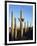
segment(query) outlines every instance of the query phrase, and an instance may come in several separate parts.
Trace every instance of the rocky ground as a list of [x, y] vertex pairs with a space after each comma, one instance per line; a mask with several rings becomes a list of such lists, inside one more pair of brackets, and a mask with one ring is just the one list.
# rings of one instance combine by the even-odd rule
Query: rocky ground
[[[12, 38], [12, 35], [11, 32], [9, 33], [9, 41], [16, 41], [16, 40], [32, 40], [33, 39], [33, 28], [29, 27], [29, 30], [27, 32], [24, 31], [25, 29], [23, 30], [23, 37], [21, 37], [21, 33], [20, 30], [16, 30], [19, 31], [17, 32], [17, 38], [15, 39], [15, 37]], [[15, 36], [15, 35], [14, 36]]]

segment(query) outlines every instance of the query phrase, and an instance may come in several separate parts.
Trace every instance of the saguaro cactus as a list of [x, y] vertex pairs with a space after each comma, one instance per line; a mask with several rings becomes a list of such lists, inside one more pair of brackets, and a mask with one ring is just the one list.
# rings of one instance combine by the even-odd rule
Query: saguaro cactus
[[14, 35], [14, 20], [13, 11], [11, 14], [11, 21], [12, 33], [12, 38]]
[[15, 20], [14, 19], [15, 23], [14, 26], [15, 36], [15, 40], [17, 38], [17, 34], [16, 23], [16, 18], [14, 18]]
[[21, 37], [23, 36], [23, 23], [24, 19], [22, 15], [22, 10], [20, 10], [20, 15], [19, 22], [20, 20], [20, 25]]

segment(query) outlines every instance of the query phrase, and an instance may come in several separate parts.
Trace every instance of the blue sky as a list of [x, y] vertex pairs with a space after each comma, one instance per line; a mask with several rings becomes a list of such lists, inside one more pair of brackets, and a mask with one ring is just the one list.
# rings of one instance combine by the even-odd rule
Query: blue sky
[[[33, 6], [23, 5], [9, 5], [9, 13], [10, 15], [12, 11], [13, 13], [13, 14], [16, 18], [17, 25], [19, 21], [18, 19], [20, 15], [20, 10], [22, 10], [22, 15], [24, 16], [24, 20], [25, 22], [29, 21], [27, 22], [32, 23], [33, 19]], [[10, 21], [11, 19], [9, 14], [9, 16]]]

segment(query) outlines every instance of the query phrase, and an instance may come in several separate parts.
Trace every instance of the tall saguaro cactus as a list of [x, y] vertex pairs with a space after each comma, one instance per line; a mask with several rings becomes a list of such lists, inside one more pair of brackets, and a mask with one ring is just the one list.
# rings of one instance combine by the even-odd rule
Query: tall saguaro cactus
[[21, 37], [23, 36], [23, 23], [24, 19], [22, 15], [22, 10], [20, 10], [20, 15], [19, 22], [20, 20], [20, 25]]
[[12, 33], [12, 38], [14, 35], [14, 20], [13, 11], [11, 14], [11, 21]]
[[14, 22], [15, 22], [14, 26], [15, 36], [15, 40], [17, 38], [17, 34], [16, 23], [16, 18], [14, 18]]

